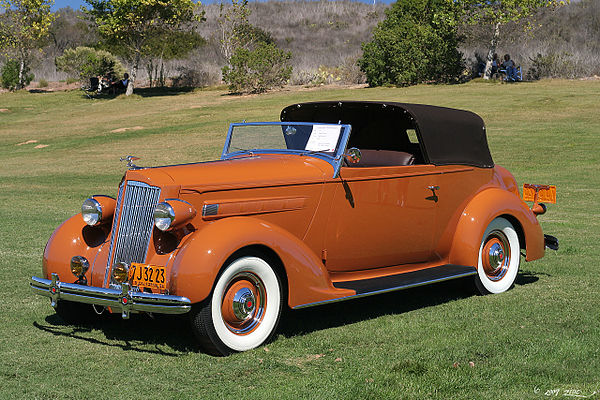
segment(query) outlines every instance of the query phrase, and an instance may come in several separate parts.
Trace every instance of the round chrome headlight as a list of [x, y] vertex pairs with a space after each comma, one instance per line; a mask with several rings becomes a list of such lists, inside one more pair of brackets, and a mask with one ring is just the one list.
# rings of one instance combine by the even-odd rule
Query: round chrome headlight
[[72, 273], [78, 278], [82, 278], [85, 274], [89, 268], [89, 264], [88, 260], [84, 257], [80, 256], [73, 256], [70, 262], [70, 268]]
[[93, 198], [88, 198], [83, 202], [81, 214], [85, 223], [91, 226], [95, 226], [101, 221], [102, 217], [102, 208], [99, 202]]
[[169, 203], [163, 202], [158, 204], [155, 208], [153, 216], [155, 225], [159, 230], [164, 231], [168, 230], [171, 226], [175, 219], [175, 213], [173, 208]]
[[127, 281], [129, 277], [129, 266], [127, 263], [123, 262], [119, 262], [113, 266], [112, 273], [113, 280], [119, 283], [123, 283]]

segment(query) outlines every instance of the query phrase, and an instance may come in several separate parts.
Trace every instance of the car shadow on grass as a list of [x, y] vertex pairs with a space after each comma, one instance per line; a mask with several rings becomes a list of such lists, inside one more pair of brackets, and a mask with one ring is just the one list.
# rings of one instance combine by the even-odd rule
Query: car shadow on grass
[[124, 350], [175, 357], [191, 352], [198, 352], [200, 349], [190, 329], [187, 317], [163, 315], [152, 317], [145, 314], [132, 314], [129, 320], [123, 320], [119, 314], [102, 315], [96, 320], [88, 324], [74, 325], [67, 324], [56, 314], [50, 314], [45, 319], [46, 324], [41, 324], [36, 321], [32, 324], [38, 329], [59, 336], [69, 337], [90, 343], [99, 344]]
[[[399, 314], [467, 298], [475, 295], [473, 278], [469, 277], [415, 288], [298, 310], [286, 310], [276, 333], [288, 337], [308, 334], [315, 331], [341, 326], [377, 318], [384, 315]], [[42, 331], [58, 336], [68, 337], [90, 343], [99, 344], [124, 350], [175, 357], [201, 350], [192, 332], [186, 316], [160, 315], [153, 317], [143, 314], [132, 314], [129, 320], [122, 320], [119, 314], [103, 315], [90, 324], [77, 326], [67, 324], [56, 314], [50, 314], [45, 319], [45, 324], [33, 322], [33, 326]], [[540, 274], [529, 271], [523, 271], [518, 274], [515, 284], [521, 286], [536, 282]]]
[[396, 314], [401, 314], [419, 309], [430, 307], [470, 297], [475, 294], [471, 278], [464, 278], [435, 284], [345, 301], [332, 303], [316, 307], [296, 310], [289, 310], [283, 317], [277, 333], [289, 337], [307, 334], [315, 331], [337, 327], [377, 318], [385, 315]]
[[[478, 295], [474, 285], [473, 277], [459, 279], [393, 292], [310, 308], [297, 310], [288, 310], [279, 326], [278, 333], [288, 337], [305, 334], [315, 331], [341, 326], [392, 314], [400, 314]], [[515, 284], [521, 286], [537, 282], [539, 274], [529, 271], [518, 272]]]

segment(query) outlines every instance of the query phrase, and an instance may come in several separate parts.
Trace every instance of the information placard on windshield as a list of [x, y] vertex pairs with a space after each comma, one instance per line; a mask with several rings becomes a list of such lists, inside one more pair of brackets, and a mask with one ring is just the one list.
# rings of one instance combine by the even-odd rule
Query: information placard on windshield
[[341, 125], [314, 125], [309, 139], [304, 150], [312, 151], [335, 152], [341, 131]]

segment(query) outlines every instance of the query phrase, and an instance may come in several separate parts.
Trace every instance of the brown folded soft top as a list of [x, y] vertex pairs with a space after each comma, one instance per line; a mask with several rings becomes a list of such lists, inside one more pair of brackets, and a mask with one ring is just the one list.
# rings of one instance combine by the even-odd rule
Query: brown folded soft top
[[[487, 142], [485, 126], [483, 119], [473, 112], [429, 105], [388, 102], [326, 101], [294, 104], [283, 109], [280, 117], [282, 122], [310, 122], [352, 124], [352, 131], [348, 146], [363, 149], [404, 151], [414, 154], [419, 161], [426, 164], [443, 165], [455, 164], [489, 168], [494, 166]], [[412, 143], [407, 132], [414, 129], [419, 143]]]

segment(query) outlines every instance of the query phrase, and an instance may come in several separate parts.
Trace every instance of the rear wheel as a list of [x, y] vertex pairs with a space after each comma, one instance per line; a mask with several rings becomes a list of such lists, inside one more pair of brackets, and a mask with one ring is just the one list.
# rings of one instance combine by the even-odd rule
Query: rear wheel
[[479, 251], [476, 281], [475, 281], [477, 288], [481, 294], [499, 293], [504, 292], [511, 288], [514, 283], [518, 272], [520, 261], [520, 249], [518, 236], [512, 224], [505, 218], [500, 217], [493, 220], [488, 226], [483, 236]]
[[196, 306], [191, 315], [192, 329], [206, 351], [216, 355], [227, 355], [235, 352], [249, 350], [260, 346], [272, 337], [279, 321], [282, 309], [282, 303], [281, 282], [277, 274], [266, 260], [257, 256], [247, 256], [236, 259], [226, 266], [216, 281], [211, 297], [203, 303]]

